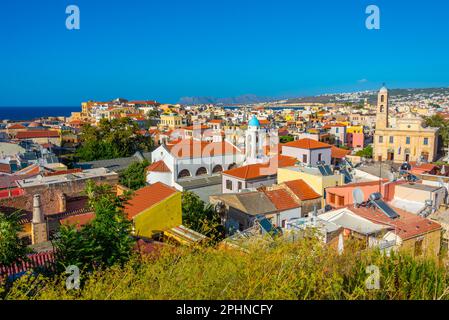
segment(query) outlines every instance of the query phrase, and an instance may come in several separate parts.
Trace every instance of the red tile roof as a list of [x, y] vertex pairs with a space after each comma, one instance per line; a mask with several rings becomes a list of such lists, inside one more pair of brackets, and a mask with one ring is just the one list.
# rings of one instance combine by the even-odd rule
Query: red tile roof
[[304, 201], [316, 199], [321, 197], [321, 195], [316, 192], [304, 181], [301, 179], [297, 179], [299, 180], [294, 180], [283, 183], [301, 200]]
[[145, 210], [153, 206], [167, 198], [177, 193], [177, 190], [158, 181], [157, 183], [144, 187], [136, 191], [132, 197], [125, 206], [124, 210], [127, 215], [129, 219], [132, 219], [140, 213]]
[[304, 149], [314, 149], [331, 148], [331, 145], [308, 138], [298, 140], [294, 141], [283, 144], [283, 146], [299, 148]]
[[0, 173], [8, 173], [8, 174], [12, 173], [12, 170], [10, 164], [2, 163], [0, 163]]
[[90, 212], [90, 213], [79, 214], [71, 216], [70, 216], [60, 219], [60, 223], [64, 225], [73, 225], [77, 228], [79, 228], [91, 222], [95, 217], [95, 213]]
[[275, 189], [277, 190], [265, 191], [264, 192], [266, 195], [278, 210], [283, 211], [301, 207], [300, 206], [299, 203], [297, 203], [293, 197], [287, 191], [283, 189]]
[[174, 145], [166, 146], [172, 155], [178, 158], [195, 158], [208, 157], [240, 153], [238, 149], [231, 144], [226, 142], [209, 142], [192, 140], [188, 139], [189, 140], [182, 140]]
[[24, 139], [43, 138], [55, 138], [59, 137], [59, 133], [57, 131], [45, 130], [31, 130], [27, 131], [22, 131], [17, 133], [16, 138], [19, 139]]
[[24, 125], [16, 123], [17, 124], [13, 124], [7, 127], [7, 129], [11, 130], [18, 129], [26, 129], [26, 127]]
[[422, 164], [418, 166], [413, 166], [411, 170], [410, 171], [415, 174], [420, 174], [432, 171], [436, 166], [437, 165], [429, 164]]
[[268, 176], [277, 174], [277, 167], [273, 165], [273, 167], [265, 163], [263, 164], [253, 164], [240, 167], [229, 170], [223, 172], [223, 174], [241, 179], [248, 180], [266, 177]]
[[197, 130], [206, 130], [211, 129], [208, 126], [204, 125], [191, 125], [193, 126], [189, 126], [182, 128], [182, 129], [190, 131]]
[[394, 228], [394, 232], [404, 240], [418, 236], [428, 232], [438, 230], [442, 228], [441, 225], [430, 220], [397, 208], [391, 207], [401, 216], [396, 219], [391, 219], [379, 210], [372, 208], [350, 206], [348, 209], [358, 215], [375, 223], [378, 223], [390, 226]]
[[148, 166], [146, 170], [148, 171], [155, 172], [171, 172], [170, 170], [166, 165], [163, 160], [158, 160], [160, 161], [155, 162], [149, 166]]
[[0, 265], [0, 281], [4, 277], [16, 276], [38, 267], [41, 268], [45, 268], [54, 271], [54, 262], [55, 260], [53, 251], [46, 251], [48, 252], [43, 252], [27, 255], [28, 261], [21, 261], [9, 266]]
[[279, 168], [290, 167], [294, 166], [296, 164], [297, 160], [295, 157], [293, 157], [282, 155], [278, 155], [270, 159], [270, 163], [271, 163], [275, 164], [277, 160], [277, 165]]
[[221, 119], [212, 119], [214, 120], [210, 120], [209, 123], [221, 123], [224, 121]]
[[331, 157], [334, 158], [341, 159], [345, 157], [351, 153], [351, 151], [349, 150], [347, 150], [333, 146], [331, 146]]

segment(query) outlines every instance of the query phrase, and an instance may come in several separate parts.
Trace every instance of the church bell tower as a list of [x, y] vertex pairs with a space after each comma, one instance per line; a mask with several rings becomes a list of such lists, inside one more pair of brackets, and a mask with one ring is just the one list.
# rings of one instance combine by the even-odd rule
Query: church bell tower
[[378, 94], [378, 98], [376, 116], [376, 129], [383, 129], [388, 128], [388, 124], [389, 102], [389, 94], [388, 90], [384, 85], [380, 90]]

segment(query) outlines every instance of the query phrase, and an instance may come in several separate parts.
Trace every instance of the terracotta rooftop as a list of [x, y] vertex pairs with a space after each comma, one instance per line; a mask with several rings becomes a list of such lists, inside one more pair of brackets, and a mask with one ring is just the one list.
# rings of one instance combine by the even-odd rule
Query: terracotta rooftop
[[169, 168], [166, 165], [163, 160], [158, 160], [160, 161], [155, 162], [146, 168], [147, 171], [154, 172], [171, 172]]
[[64, 225], [73, 225], [77, 228], [79, 228], [91, 222], [95, 217], [95, 213], [89, 212], [90, 213], [79, 214], [71, 216], [70, 216], [60, 219], [60, 223]]
[[304, 201], [316, 199], [321, 197], [321, 195], [314, 191], [306, 182], [301, 179], [297, 179], [299, 180], [294, 180], [282, 183], [285, 184], [300, 200]]
[[7, 129], [13, 130], [16, 129], [25, 129], [27, 128], [23, 125], [18, 123], [14, 124], [13, 124], [7, 127]]
[[428, 232], [437, 230], [442, 228], [441, 225], [428, 219], [419, 216], [391, 206], [389, 206], [398, 213], [400, 217], [396, 219], [391, 219], [378, 209], [363, 207], [357, 207], [351, 206], [347, 208], [356, 214], [373, 222], [390, 226], [395, 228], [395, 233], [404, 240], [406, 239], [415, 237]]
[[178, 158], [195, 158], [208, 157], [233, 154], [240, 153], [238, 149], [230, 143], [224, 142], [212, 142], [198, 141], [189, 139], [187, 140], [182, 140], [174, 145], [166, 146], [172, 155]]
[[17, 133], [16, 138], [19, 139], [23, 139], [42, 138], [55, 138], [59, 137], [59, 133], [57, 131], [47, 130], [31, 130], [27, 131], [22, 131]]
[[290, 167], [295, 165], [297, 161], [298, 160], [294, 157], [287, 156], [283, 155], [278, 155], [270, 159], [270, 162], [276, 163], [275, 162], [277, 159], [277, 165], [279, 168]]
[[136, 191], [132, 197], [125, 206], [124, 210], [128, 217], [128, 218], [132, 219], [140, 213], [145, 210], [153, 206], [178, 192], [177, 190], [158, 181], [157, 183], [144, 187]]
[[283, 189], [275, 189], [277, 190], [265, 191], [264, 191], [266, 195], [275, 206], [277, 209], [281, 211], [288, 210], [300, 207], [299, 203], [297, 203], [293, 197], [287, 191]]
[[314, 149], [331, 148], [331, 145], [311, 139], [307, 138], [306, 138], [294, 141], [283, 144], [283, 146], [290, 147], [292, 147], [304, 149]]
[[262, 178], [268, 176], [277, 174], [277, 167], [275, 166], [269, 167], [271, 166], [265, 163], [263, 164], [253, 164], [240, 167], [228, 170], [223, 172], [223, 174], [227, 175], [246, 180], [249, 180], [258, 178]]
[[182, 128], [182, 129], [190, 131], [197, 130], [206, 130], [211, 129], [208, 126], [204, 125], [191, 125], [193, 126], [189, 126]]
[[333, 146], [331, 146], [331, 157], [334, 158], [341, 159], [345, 157], [352, 152], [349, 150], [347, 150]]

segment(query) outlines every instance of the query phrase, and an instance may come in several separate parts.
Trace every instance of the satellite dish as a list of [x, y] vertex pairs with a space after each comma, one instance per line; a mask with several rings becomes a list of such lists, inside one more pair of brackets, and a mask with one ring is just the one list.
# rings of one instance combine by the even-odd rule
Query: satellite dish
[[353, 191], [353, 200], [355, 205], [357, 206], [361, 205], [364, 201], [365, 198], [364, 195], [363, 191], [359, 188], [355, 188]]

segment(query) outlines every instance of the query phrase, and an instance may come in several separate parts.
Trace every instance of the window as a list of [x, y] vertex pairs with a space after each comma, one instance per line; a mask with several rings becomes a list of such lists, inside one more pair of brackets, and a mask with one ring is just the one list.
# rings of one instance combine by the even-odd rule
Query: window
[[302, 158], [302, 162], [305, 163], [307, 163], [307, 156], [305, 153]]
[[379, 143], [383, 143], [383, 136], [379, 136], [378, 141]]
[[395, 137], [391, 136], [389, 138], [389, 143], [392, 143], [390, 144], [394, 143], [394, 138]]
[[339, 128], [337, 126], [336, 131], [336, 133], [339, 133]]
[[330, 197], [330, 203], [335, 203], [335, 194], [329, 193]]
[[226, 188], [227, 190], [231, 190], [233, 189], [232, 186], [232, 181], [230, 180], [226, 180]]
[[238, 184], [238, 190], [241, 190], [242, 188], [242, 182], [239, 181]]
[[385, 96], [383, 95], [381, 95], [381, 102], [383, 103], [385, 100]]
[[344, 206], [344, 197], [340, 196], [338, 196], [338, 205], [340, 206]]
[[406, 144], [410, 144], [410, 137], [406, 137]]
[[428, 139], [429, 138], [424, 138], [424, 145], [428, 145], [428, 141], [429, 143]]
[[322, 161], [322, 153], [319, 153], [318, 156], [318, 161]]

